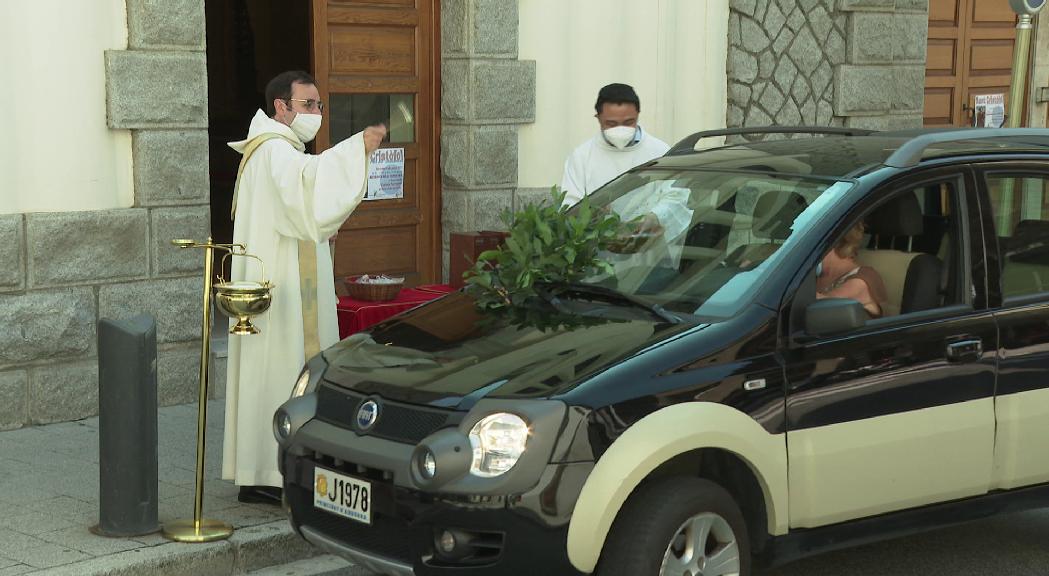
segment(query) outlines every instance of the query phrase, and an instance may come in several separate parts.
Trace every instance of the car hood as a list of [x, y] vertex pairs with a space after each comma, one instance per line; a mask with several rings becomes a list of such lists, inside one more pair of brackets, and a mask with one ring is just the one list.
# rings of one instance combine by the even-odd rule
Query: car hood
[[576, 316], [559, 316], [531, 309], [524, 314], [480, 312], [471, 297], [461, 292], [448, 295], [374, 327], [370, 332], [353, 335], [323, 352], [328, 365], [323, 379], [340, 387], [393, 400], [451, 408], [465, 409], [481, 398], [543, 398], [565, 392], [578, 383], [636, 354], [641, 350], [695, 325], [666, 323], [658, 320], [615, 320]]

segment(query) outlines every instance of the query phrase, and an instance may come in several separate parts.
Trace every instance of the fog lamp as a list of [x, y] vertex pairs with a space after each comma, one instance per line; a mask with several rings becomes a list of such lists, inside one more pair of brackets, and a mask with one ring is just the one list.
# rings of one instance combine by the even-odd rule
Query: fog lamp
[[280, 412], [277, 417], [277, 429], [278, 433], [282, 439], [286, 439], [290, 436], [292, 425], [290, 418], [286, 412]]
[[457, 545], [456, 539], [453, 533], [447, 530], [443, 531], [438, 540], [438, 545], [441, 551], [447, 554], [453, 553]]
[[426, 450], [423, 455], [420, 462], [420, 472], [423, 477], [428, 480], [433, 478], [436, 474], [436, 460], [433, 452]]

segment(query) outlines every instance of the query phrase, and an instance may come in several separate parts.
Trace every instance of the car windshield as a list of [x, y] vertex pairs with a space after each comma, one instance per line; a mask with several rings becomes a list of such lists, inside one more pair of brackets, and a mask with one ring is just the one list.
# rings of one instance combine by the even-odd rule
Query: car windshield
[[625, 221], [625, 233], [601, 256], [611, 263], [615, 273], [589, 277], [585, 283], [616, 291], [673, 312], [706, 317], [730, 317], [738, 312], [785, 254], [817, 217], [853, 186], [852, 182], [763, 173], [655, 169], [627, 173], [589, 196], [594, 209], [615, 212]]

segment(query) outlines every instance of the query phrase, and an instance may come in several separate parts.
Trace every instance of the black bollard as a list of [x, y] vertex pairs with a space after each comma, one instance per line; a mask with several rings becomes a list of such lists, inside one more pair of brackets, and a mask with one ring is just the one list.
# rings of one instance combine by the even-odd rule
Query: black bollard
[[98, 329], [100, 489], [99, 525], [91, 529], [99, 535], [114, 537], [126, 537], [159, 531], [158, 516], [157, 346], [155, 320], [149, 315], [140, 315], [125, 321], [100, 320]]

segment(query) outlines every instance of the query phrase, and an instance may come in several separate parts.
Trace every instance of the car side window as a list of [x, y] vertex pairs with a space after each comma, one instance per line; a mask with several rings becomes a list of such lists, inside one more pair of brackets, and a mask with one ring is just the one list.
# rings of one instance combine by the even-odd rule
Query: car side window
[[964, 259], [960, 250], [961, 220], [957, 207], [961, 183], [953, 179], [933, 182], [895, 192], [888, 200], [859, 216], [859, 222], [832, 243], [822, 260], [816, 283], [817, 298], [851, 298], [863, 304], [869, 320], [892, 319], [907, 315], [965, 303], [967, 298], [964, 288]]
[[1004, 298], [1012, 298], [1044, 293], [1049, 293], [1049, 176], [1012, 175], [990, 174], [987, 180], [1000, 253], [1002, 289]]

